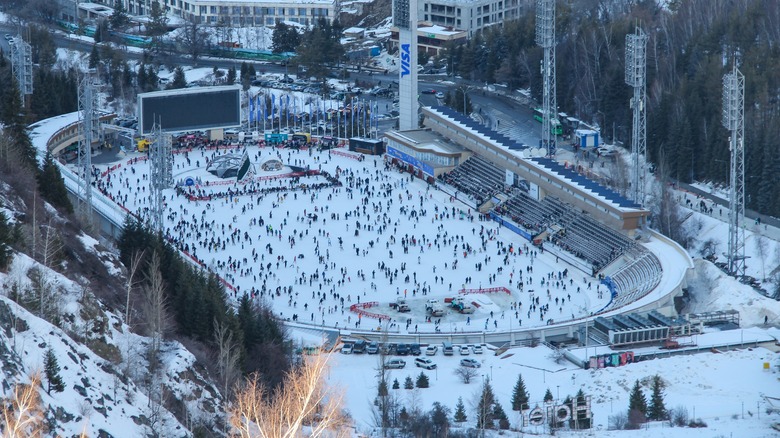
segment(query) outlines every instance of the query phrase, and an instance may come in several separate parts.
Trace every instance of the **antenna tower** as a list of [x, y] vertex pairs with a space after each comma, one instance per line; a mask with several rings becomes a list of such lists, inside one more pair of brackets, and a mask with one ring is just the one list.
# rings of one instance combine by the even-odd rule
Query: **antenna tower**
[[744, 75], [738, 70], [735, 59], [732, 72], [723, 76], [723, 98], [722, 123], [730, 132], [730, 181], [729, 204], [729, 218], [728, 265], [729, 273], [737, 277], [745, 275], [745, 216], [744, 183], [745, 177], [744, 170]]
[[554, 157], [557, 139], [556, 134], [552, 131], [553, 121], [557, 119], [556, 79], [555, 64], [555, 0], [536, 0], [536, 43], [544, 49], [541, 71], [543, 80], [543, 109], [542, 138], [543, 146], [547, 149], [549, 157]]
[[625, 83], [633, 88], [633, 96], [629, 105], [633, 110], [632, 136], [633, 178], [633, 200], [641, 206], [645, 200], [645, 182], [646, 142], [646, 48], [647, 36], [638, 26], [635, 33], [626, 35]]

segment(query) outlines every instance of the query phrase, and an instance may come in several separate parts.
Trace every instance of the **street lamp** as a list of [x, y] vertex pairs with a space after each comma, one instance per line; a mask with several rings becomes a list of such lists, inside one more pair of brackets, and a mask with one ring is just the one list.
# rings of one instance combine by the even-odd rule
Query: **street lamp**
[[473, 86], [461, 86], [456, 89], [462, 92], [463, 98], [463, 113], [467, 116], [469, 116], [469, 113], [467, 111], [467, 93], [472, 90], [477, 88]]

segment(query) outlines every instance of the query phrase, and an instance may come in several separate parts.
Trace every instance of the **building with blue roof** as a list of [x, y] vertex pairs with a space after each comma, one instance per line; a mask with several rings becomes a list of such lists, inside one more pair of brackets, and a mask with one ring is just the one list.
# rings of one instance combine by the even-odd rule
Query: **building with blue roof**
[[647, 226], [649, 211], [618, 193], [598, 183], [551, 159], [547, 158], [545, 150], [520, 143], [506, 136], [482, 125], [468, 117], [448, 107], [441, 106], [421, 107], [424, 118], [424, 126], [486, 159], [499, 168], [512, 173], [529, 183], [533, 196], [540, 201], [547, 196], [553, 196], [589, 214], [597, 220], [613, 228], [625, 231], [630, 235]]

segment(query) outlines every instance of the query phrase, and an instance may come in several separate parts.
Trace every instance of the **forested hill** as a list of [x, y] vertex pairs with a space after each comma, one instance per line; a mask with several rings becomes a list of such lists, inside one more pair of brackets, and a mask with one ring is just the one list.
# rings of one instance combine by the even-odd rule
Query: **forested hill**
[[[727, 186], [729, 177], [729, 133], [721, 124], [722, 76], [731, 70], [735, 57], [745, 80], [746, 201], [749, 208], [780, 217], [780, 67], [780, 2], [773, 0], [644, 0], [572, 0], [557, 2], [557, 87], [559, 110], [599, 124], [605, 137], [630, 145], [631, 115], [629, 104], [632, 89], [625, 84], [625, 36], [639, 24], [649, 36], [647, 48], [648, 152], [650, 160], [657, 164], [663, 161], [670, 176], [682, 181], [713, 181]], [[461, 48], [449, 48], [444, 59], [463, 77], [481, 81], [507, 83], [513, 87], [530, 87], [537, 99], [541, 96], [540, 63], [542, 52], [534, 43], [534, 9], [531, 3], [521, 19], [488, 30]]]

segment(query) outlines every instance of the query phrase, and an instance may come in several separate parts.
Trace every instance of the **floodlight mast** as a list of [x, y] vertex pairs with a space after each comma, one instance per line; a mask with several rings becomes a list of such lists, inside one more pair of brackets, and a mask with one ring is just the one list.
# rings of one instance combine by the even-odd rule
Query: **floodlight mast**
[[542, 143], [550, 157], [554, 157], [557, 143], [557, 135], [553, 130], [553, 121], [557, 119], [556, 77], [555, 60], [555, 0], [536, 0], [536, 43], [544, 49], [541, 71], [543, 81], [542, 114]]
[[164, 233], [164, 213], [165, 205], [162, 191], [173, 186], [172, 167], [172, 155], [171, 136], [161, 128], [161, 120], [157, 120], [154, 124], [152, 134], [153, 140], [149, 148], [150, 176], [150, 207], [151, 221], [153, 229], [160, 233]]
[[730, 274], [739, 277], [745, 275], [745, 218], [744, 181], [745, 177], [744, 158], [744, 76], [737, 67], [735, 58], [732, 72], [723, 76], [723, 98], [722, 123], [730, 132], [730, 176], [729, 209], [728, 268]]
[[633, 110], [632, 133], [633, 183], [632, 193], [634, 202], [640, 206], [644, 205], [646, 190], [645, 184], [646, 142], [646, 52], [647, 35], [638, 26], [635, 33], [626, 35], [626, 50], [625, 83], [633, 88], [633, 95], [630, 106]]
[[13, 39], [13, 44], [10, 44], [11, 53], [12, 75], [16, 80], [20, 95], [21, 101], [26, 107], [29, 103], [29, 99], [26, 99], [26, 96], [31, 96], [33, 92], [32, 64], [31, 46], [23, 40], [21, 33]]
[[98, 95], [96, 91], [97, 84], [94, 69], [85, 74], [78, 87], [79, 122], [78, 126], [79, 132], [78, 158], [77, 162], [79, 177], [79, 181], [77, 197], [77, 211], [86, 224], [91, 224], [93, 215], [92, 194], [92, 166], [91, 159], [93, 142], [100, 140], [100, 126], [98, 109]]

